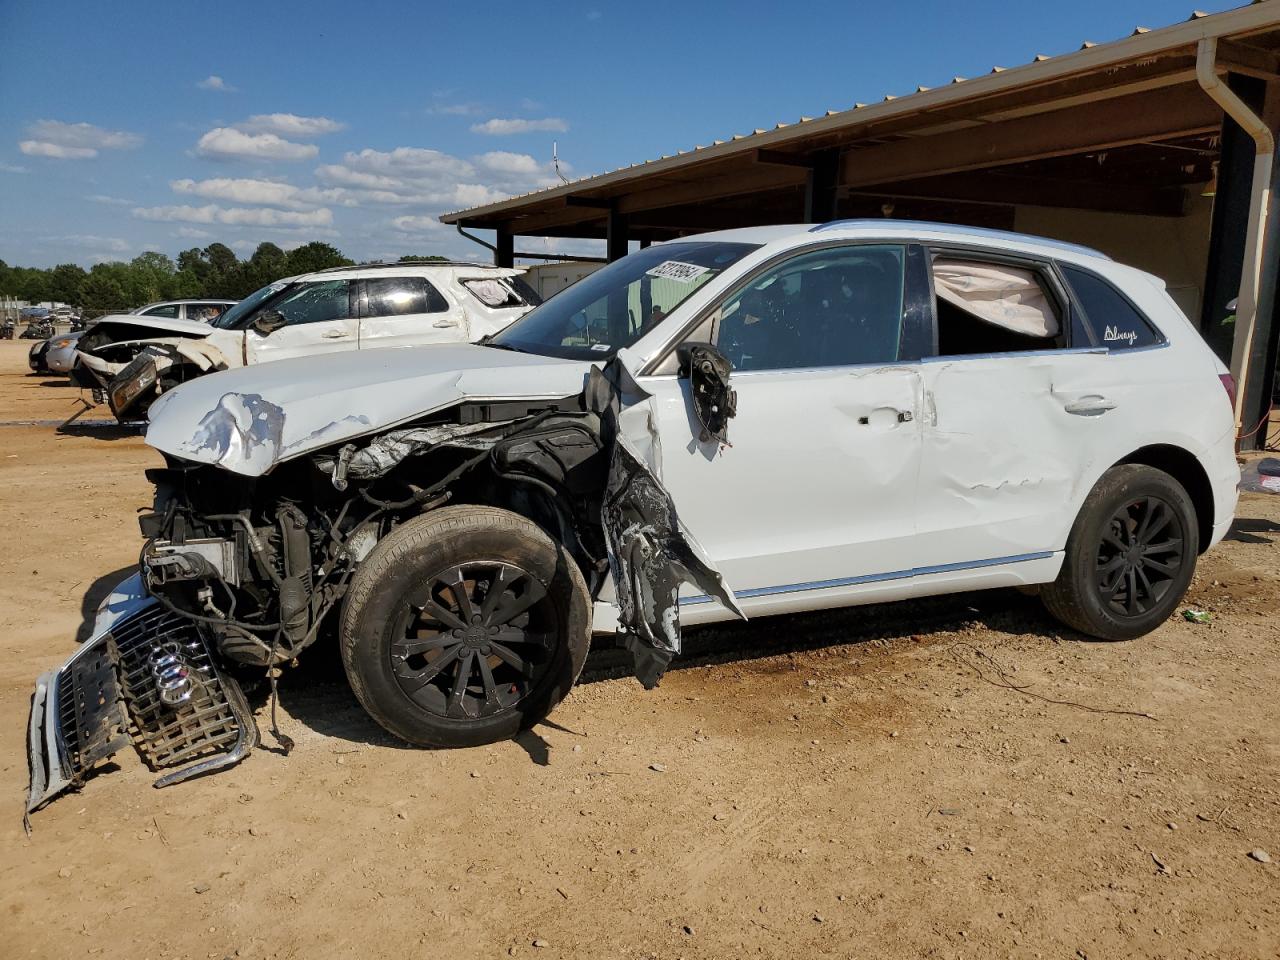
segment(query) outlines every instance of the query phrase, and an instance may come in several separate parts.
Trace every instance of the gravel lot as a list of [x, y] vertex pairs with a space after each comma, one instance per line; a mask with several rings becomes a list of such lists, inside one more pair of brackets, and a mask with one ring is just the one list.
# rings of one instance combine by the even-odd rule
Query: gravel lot
[[289, 757], [262, 748], [235, 770], [158, 792], [134, 754], [35, 816], [30, 839], [21, 827], [27, 711], [33, 677], [66, 657], [105, 588], [125, 574], [140, 546], [133, 512], [150, 501], [142, 470], [160, 460], [138, 437], [99, 429], [68, 436], [17, 421], [61, 420], [76, 409], [73, 389], [25, 373], [26, 342], [0, 342], [0, 500], [5, 542], [0, 574], [0, 925], [6, 957], [222, 958], [463, 957], [1261, 957], [1280, 954], [1280, 497], [1246, 493], [1231, 537], [1204, 557], [1187, 603], [1214, 613], [1209, 626], [1173, 620], [1139, 642], [1085, 643], [1055, 625], [1028, 596], [997, 592], [690, 632], [694, 653], [651, 694], [612, 673], [607, 655], [547, 723], [517, 742], [447, 753], [405, 749], [361, 713], [328, 651], [318, 650], [281, 684], [282, 727], [298, 744]]

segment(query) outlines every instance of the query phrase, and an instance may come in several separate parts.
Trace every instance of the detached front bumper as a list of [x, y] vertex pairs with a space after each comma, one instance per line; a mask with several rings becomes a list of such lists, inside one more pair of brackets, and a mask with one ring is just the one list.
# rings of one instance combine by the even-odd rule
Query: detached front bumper
[[131, 742], [152, 770], [171, 770], [154, 783], [160, 788], [240, 762], [258, 742], [258, 732], [244, 695], [235, 680], [218, 669], [198, 628], [191, 620], [170, 612], [149, 597], [126, 600], [127, 610], [107, 610], [104, 626], [58, 669], [41, 674], [36, 683], [29, 723], [28, 744], [31, 779], [27, 807], [28, 815], [65, 790], [81, 786], [92, 768]]

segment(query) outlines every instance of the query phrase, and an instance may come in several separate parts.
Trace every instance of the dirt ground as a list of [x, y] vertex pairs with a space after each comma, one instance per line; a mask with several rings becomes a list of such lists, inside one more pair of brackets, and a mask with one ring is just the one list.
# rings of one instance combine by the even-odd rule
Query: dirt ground
[[[13, 421], [61, 419], [74, 410], [74, 390], [25, 373], [25, 343], [0, 343], [0, 645], [0, 953], [9, 957], [258, 958], [493, 956], [662, 958], [792, 957], [1271, 957], [1280, 955], [1280, 496], [1245, 494], [1231, 537], [1204, 557], [1187, 603], [1213, 612], [1210, 626], [1172, 620], [1140, 642], [1084, 643], [1047, 618], [1034, 599], [1004, 591], [689, 632], [695, 654], [648, 694], [633, 679], [588, 680], [532, 735], [487, 748], [436, 753], [402, 748], [366, 719], [330, 661], [285, 676], [281, 727], [297, 744], [289, 757], [261, 748], [237, 769], [161, 791], [134, 754], [36, 815], [30, 839], [20, 823], [27, 779], [24, 740], [33, 677], [66, 658], [105, 586], [124, 576], [140, 545], [133, 511], [150, 500], [142, 470], [160, 459], [137, 437], [93, 429], [71, 436]], [[274, 746], [259, 697], [264, 743]]]

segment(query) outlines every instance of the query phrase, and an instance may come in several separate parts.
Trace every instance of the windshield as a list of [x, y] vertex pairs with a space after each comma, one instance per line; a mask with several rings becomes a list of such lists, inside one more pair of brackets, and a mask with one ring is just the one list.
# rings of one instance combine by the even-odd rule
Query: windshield
[[578, 281], [485, 342], [489, 346], [570, 359], [605, 359], [638, 340], [697, 290], [759, 246], [751, 244], [708, 241], [688, 241], [652, 247], [628, 255]]
[[257, 306], [270, 297], [287, 286], [286, 282], [278, 281], [262, 288], [227, 309], [215, 319], [211, 321], [211, 325], [224, 329], [235, 329], [241, 326], [241, 319], [252, 313]]

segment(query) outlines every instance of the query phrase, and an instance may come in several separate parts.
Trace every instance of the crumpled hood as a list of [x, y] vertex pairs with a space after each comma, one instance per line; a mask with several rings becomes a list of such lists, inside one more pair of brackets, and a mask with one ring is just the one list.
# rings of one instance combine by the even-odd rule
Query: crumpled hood
[[419, 347], [342, 352], [255, 365], [197, 378], [161, 396], [151, 407], [146, 443], [181, 459], [212, 464], [246, 476], [263, 476], [278, 462], [409, 421], [468, 399], [553, 399], [581, 393], [590, 364], [467, 344], [440, 344]]
[[[141, 340], [162, 336], [166, 333], [178, 333], [191, 337], [206, 337], [216, 329], [209, 324], [193, 320], [147, 316], [129, 315], [107, 315], [95, 322], [94, 328], [107, 325], [113, 330], [120, 330], [120, 334], [115, 337], [115, 342], [130, 340]], [[125, 328], [133, 328], [133, 332], [127, 332]]]

